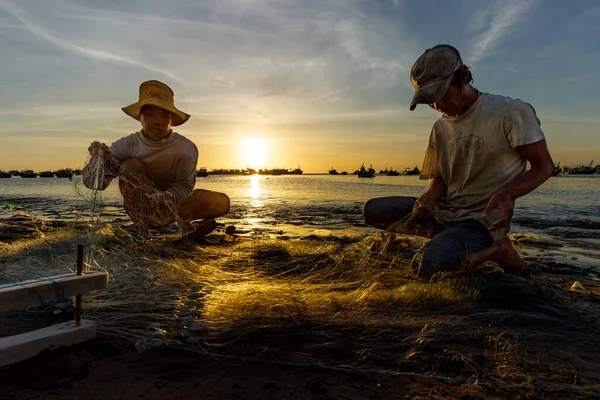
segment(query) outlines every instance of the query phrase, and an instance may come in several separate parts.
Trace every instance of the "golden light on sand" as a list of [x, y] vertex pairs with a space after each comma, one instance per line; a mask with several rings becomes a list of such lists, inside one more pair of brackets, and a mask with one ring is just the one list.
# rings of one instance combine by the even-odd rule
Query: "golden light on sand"
[[261, 138], [249, 138], [244, 140], [243, 145], [243, 156], [244, 164], [251, 168], [257, 169], [265, 167], [266, 163], [267, 149], [267, 144], [265, 140]]

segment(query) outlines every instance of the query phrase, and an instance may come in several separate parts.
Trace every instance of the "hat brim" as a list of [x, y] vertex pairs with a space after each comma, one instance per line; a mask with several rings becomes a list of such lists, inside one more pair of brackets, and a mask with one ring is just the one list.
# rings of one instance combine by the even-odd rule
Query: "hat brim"
[[434, 82], [428, 85], [420, 87], [414, 92], [413, 98], [410, 104], [410, 110], [413, 111], [418, 104], [432, 104], [440, 101], [445, 95], [449, 87], [453, 77], [453, 73], [447, 77], [439, 81]]
[[144, 99], [130, 105], [122, 108], [122, 109], [126, 114], [139, 121], [140, 117], [141, 108], [146, 105], [153, 105], [160, 108], [164, 109], [172, 113], [172, 119], [171, 126], [178, 126], [184, 124], [191, 116], [179, 110], [170, 103], [160, 99], [152, 98], [147, 98], [149, 99]]

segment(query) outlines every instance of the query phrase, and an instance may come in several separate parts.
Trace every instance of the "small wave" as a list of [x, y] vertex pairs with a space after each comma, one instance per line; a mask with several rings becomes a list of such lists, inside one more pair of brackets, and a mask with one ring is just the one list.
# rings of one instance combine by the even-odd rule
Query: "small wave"
[[600, 238], [600, 230], [586, 229], [567, 227], [552, 227], [544, 230], [544, 232], [552, 236], [566, 238], [577, 238], [575, 239], [584, 238], [593, 238], [597, 239]]
[[548, 236], [540, 235], [529, 233], [524, 234], [516, 233], [509, 236], [511, 240], [520, 244], [536, 246], [549, 247], [563, 247], [563, 244], [559, 242]]
[[518, 217], [513, 219], [513, 223], [528, 227], [537, 228], [550, 228], [565, 227], [576, 228], [586, 230], [600, 230], [600, 221], [598, 221], [587, 219], [542, 219], [527, 217]]

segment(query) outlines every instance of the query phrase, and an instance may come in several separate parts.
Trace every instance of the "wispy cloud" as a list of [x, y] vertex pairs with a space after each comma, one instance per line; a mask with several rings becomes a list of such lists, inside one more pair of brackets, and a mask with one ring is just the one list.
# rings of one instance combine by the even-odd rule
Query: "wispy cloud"
[[473, 66], [484, 59], [494, 51], [496, 45], [508, 36], [513, 35], [521, 23], [526, 20], [536, 4], [539, 0], [499, 0], [491, 2], [485, 2], [485, 7], [477, 12], [473, 17], [470, 25], [467, 26], [467, 32], [469, 32], [474, 36], [469, 51], [469, 61]]
[[[163, 1], [151, 0], [124, 3], [116, 8], [105, 7], [99, 2], [84, 6], [57, 0], [50, 0], [32, 5], [12, 0], [0, 0], [0, 6], [37, 37], [63, 50], [92, 59], [135, 67], [161, 76], [174, 85], [177, 100], [196, 97], [199, 92], [207, 101], [199, 103], [189, 102], [190, 112], [223, 115], [237, 111], [240, 117], [251, 114], [259, 118], [280, 120], [291, 112], [315, 115], [359, 111], [365, 106], [388, 108], [396, 87], [406, 87], [408, 69], [412, 63], [412, 41], [405, 40], [406, 33], [399, 21], [377, 15], [360, 0], [339, 1], [335, 0], [296, 2], [288, 0], [234, 0], [210, 3], [179, 2], [165, 9]], [[390, 2], [390, 9], [401, 7], [401, 2]]]
[[29, 14], [24, 10], [20, 8], [13, 2], [9, 0], [0, 0], [0, 6], [13, 17], [23, 24], [23, 26], [35, 35], [48, 42], [64, 50], [74, 52], [81, 55], [101, 60], [126, 64], [145, 69], [169, 78], [175, 81], [183, 83], [183, 81], [175, 75], [170, 72], [127, 57], [109, 52], [77, 45], [53, 35], [48, 31]]
[[585, 10], [578, 16], [568, 23], [569, 28], [579, 32], [589, 32], [600, 31], [600, 5], [594, 5], [594, 6]]

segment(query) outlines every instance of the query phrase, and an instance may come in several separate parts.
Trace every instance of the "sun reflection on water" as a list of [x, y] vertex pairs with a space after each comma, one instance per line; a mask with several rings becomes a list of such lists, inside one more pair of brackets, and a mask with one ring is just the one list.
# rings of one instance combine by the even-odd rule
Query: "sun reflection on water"
[[257, 207], [262, 207], [263, 203], [260, 199], [261, 195], [260, 176], [258, 175], [252, 175], [250, 179], [251, 186], [250, 188], [249, 195], [252, 199], [250, 203], [251, 203], [252, 206]]

